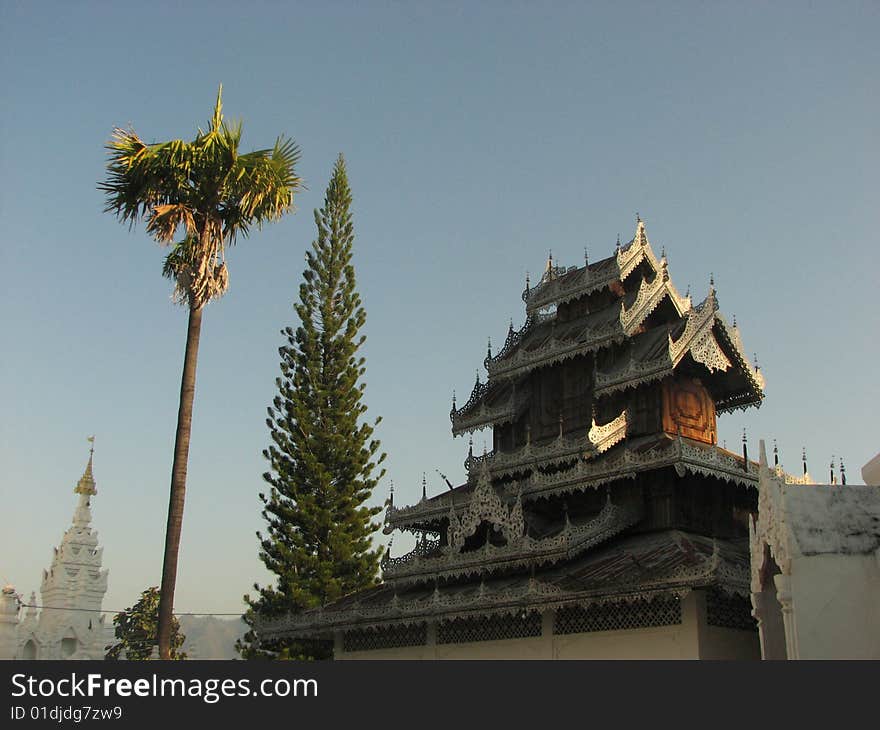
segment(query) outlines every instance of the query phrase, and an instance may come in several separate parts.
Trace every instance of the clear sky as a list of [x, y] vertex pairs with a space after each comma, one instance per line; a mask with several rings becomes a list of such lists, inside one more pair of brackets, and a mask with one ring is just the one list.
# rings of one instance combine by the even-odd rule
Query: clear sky
[[[125, 608], [159, 578], [186, 319], [160, 274], [163, 253], [139, 227], [131, 232], [102, 211], [103, 146], [115, 125], [131, 125], [147, 141], [191, 136], [209, 118], [218, 83], [224, 83], [224, 113], [244, 120], [244, 150], [268, 146], [283, 132], [302, 146], [301, 173], [309, 189], [296, 198], [297, 213], [242, 242], [229, 256], [231, 291], [206, 311], [203, 326], [177, 598], [178, 611], [238, 612], [251, 583], [268, 579], [257, 557], [266, 408], [273, 397], [282, 327], [295, 324], [292, 306], [333, 159], [344, 152], [354, 196], [356, 271], [367, 314], [367, 399], [370, 415], [385, 418], [379, 430], [399, 505], [417, 500], [424, 470], [431, 494], [445, 489], [434, 468], [460, 482], [467, 443], [451, 437], [448, 415], [453, 388], [466, 400], [490, 336], [496, 344], [525, 318], [520, 295], [527, 269], [538, 275], [550, 248], [560, 264], [581, 264], [585, 245], [596, 260], [632, 237], [638, 210], [656, 251], [666, 247], [672, 281], [702, 299], [713, 271], [721, 308], [739, 322], [748, 354], [756, 352], [768, 383], [764, 406], [720, 418], [720, 438], [736, 449], [745, 426], [754, 456], [759, 438], [778, 438], [784, 467], [797, 472], [806, 445], [812, 475], [825, 477], [832, 454], [844, 456], [851, 482], [880, 447], [877, 428], [878, 378], [877, 237], [880, 6], [875, 2], [672, 3], [228, 2], [68, 3], [0, 1], [0, 321], [4, 337], [0, 369], [0, 479], [3, 497], [0, 576], [27, 593], [35, 588], [76, 506], [72, 490], [88, 458], [86, 436], [96, 433], [94, 517], [111, 577], [105, 608]], [[374, 501], [387, 496], [387, 477]]]

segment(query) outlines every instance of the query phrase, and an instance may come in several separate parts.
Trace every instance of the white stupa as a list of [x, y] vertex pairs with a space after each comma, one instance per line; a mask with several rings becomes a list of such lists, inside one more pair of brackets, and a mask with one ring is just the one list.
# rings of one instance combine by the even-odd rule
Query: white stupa
[[[103, 548], [98, 546], [98, 533], [91, 528], [91, 499], [97, 492], [93, 472], [94, 437], [90, 437], [92, 446], [86, 468], [74, 489], [78, 499], [72, 522], [54, 551], [50, 568], [43, 571], [40, 590], [41, 598], [39, 612], [35, 607], [35, 596], [32, 592], [24, 617], [18, 617], [19, 606], [15, 605], [17, 621], [14, 659], [103, 659], [112, 632], [101, 609], [108, 582], [108, 570], [101, 567]], [[12, 599], [22, 603], [10, 586], [3, 593], [4, 624], [0, 632], [8, 631], [12, 622]], [[0, 636], [0, 651], [4, 642]], [[12, 644], [7, 637], [6, 644]]]

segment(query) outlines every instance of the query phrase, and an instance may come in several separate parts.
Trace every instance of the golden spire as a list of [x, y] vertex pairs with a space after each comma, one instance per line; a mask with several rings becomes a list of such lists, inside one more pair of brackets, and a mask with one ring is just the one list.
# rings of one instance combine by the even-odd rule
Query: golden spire
[[75, 493], [89, 495], [93, 495], [97, 493], [95, 481], [93, 475], [93, 458], [95, 435], [86, 438], [91, 443], [89, 459], [83, 475], [79, 480], [74, 490]]

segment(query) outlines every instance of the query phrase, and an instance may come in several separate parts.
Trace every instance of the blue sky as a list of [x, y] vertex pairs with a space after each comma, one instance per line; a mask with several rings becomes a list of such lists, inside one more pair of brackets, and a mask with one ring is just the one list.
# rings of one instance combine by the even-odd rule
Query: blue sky
[[[450, 436], [448, 415], [453, 388], [466, 400], [489, 337], [501, 344], [510, 319], [522, 324], [525, 271], [540, 272], [548, 251], [568, 266], [612, 253], [617, 234], [629, 241], [640, 212], [655, 250], [666, 247], [673, 282], [702, 299], [713, 271], [723, 312], [737, 316], [748, 352], [757, 352], [768, 385], [765, 405], [719, 419], [720, 438], [734, 446], [747, 426], [753, 455], [759, 438], [778, 439], [785, 467], [797, 472], [805, 445], [814, 476], [826, 475], [831, 454], [844, 455], [851, 482], [880, 447], [876, 428], [878, 329], [876, 270], [880, 7], [875, 3], [179, 3], [35, 3], [0, 0], [0, 320], [5, 338], [0, 371], [0, 457], [4, 515], [0, 576], [27, 592], [34, 588], [74, 510], [72, 489], [87, 460], [86, 435], [96, 433], [94, 516], [111, 573], [106, 608], [128, 607], [144, 587], [158, 583], [186, 319], [160, 275], [162, 253], [140, 227], [131, 232], [102, 211], [103, 146], [115, 125], [130, 125], [148, 141], [190, 137], [209, 118], [218, 83], [224, 83], [224, 113], [244, 121], [244, 149], [268, 146], [283, 132], [300, 143], [305, 184], [295, 214], [242, 242], [230, 253], [230, 293], [205, 311], [176, 607], [181, 611], [238, 612], [250, 583], [269, 579], [256, 558], [267, 406], [273, 397], [282, 327], [291, 324], [306, 248], [316, 235], [311, 211], [319, 205], [336, 154], [345, 153], [354, 197], [356, 271], [367, 314], [367, 400], [371, 415], [384, 417], [379, 432], [398, 504], [417, 500], [423, 470], [433, 493], [445, 488], [434, 469], [461, 480], [467, 443]], [[387, 497], [387, 477], [374, 501]]]

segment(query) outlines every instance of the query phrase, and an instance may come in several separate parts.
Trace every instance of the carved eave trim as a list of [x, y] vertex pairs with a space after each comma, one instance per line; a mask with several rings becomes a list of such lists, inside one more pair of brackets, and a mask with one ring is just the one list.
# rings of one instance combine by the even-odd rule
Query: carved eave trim
[[349, 609], [331, 610], [320, 609], [259, 623], [255, 629], [262, 640], [289, 637], [323, 635], [336, 630], [420, 623], [426, 621], [445, 621], [476, 616], [513, 614], [533, 610], [554, 610], [568, 606], [584, 606], [614, 603], [629, 603], [670, 595], [681, 598], [695, 588], [720, 587], [724, 592], [749, 596], [749, 569], [731, 564], [721, 558], [716, 544], [715, 552], [695, 566], [684, 566], [654, 580], [608, 586], [582, 591], [564, 591], [554, 585], [532, 578], [525, 585], [502, 591], [486, 591], [482, 583], [479, 590], [464, 594], [446, 595], [436, 588], [430, 598], [402, 602], [396, 596], [388, 604], [378, 607], [356, 605]]
[[[747, 396], [743, 395], [742, 402], [749, 398], [747, 405], [754, 405], [759, 406], [764, 397], [764, 392], [766, 384], [764, 377], [760, 370], [747, 360], [738, 327], [731, 327], [720, 313], [716, 311], [714, 323], [714, 332], [721, 337], [722, 342], [727, 346], [727, 350], [737, 368], [743, 373], [750, 385], [751, 391]], [[742, 406], [738, 404], [725, 405], [718, 410], [731, 410]]]
[[443, 553], [427, 552], [419, 545], [410, 553], [399, 558], [387, 558], [382, 565], [384, 581], [394, 585], [405, 585], [443, 578], [456, 578], [490, 573], [499, 570], [544, 565], [572, 558], [620, 533], [640, 520], [643, 512], [640, 505], [619, 506], [612, 503], [610, 499], [597, 516], [582, 525], [573, 526], [568, 522], [560, 534], [539, 540], [525, 535], [504, 546], [497, 547], [488, 543], [481, 549], [464, 553], [455, 551], [453, 546], [447, 546]]
[[525, 392], [517, 393], [512, 390], [508, 397], [501, 402], [488, 407], [483, 397], [478, 398], [476, 407], [472, 405], [451, 413], [452, 427], [453, 436], [463, 435], [493, 425], [502, 425], [516, 420], [528, 403], [529, 394]]
[[562, 276], [545, 281], [523, 294], [527, 312], [532, 313], [549, 306], [562, 304], [598, 290], [605, 288], [615, 281], [624, 281], [637, 267], [643, 261], [649, 261], [655, 273], [660, 271], [660, 263], [653, 251], [647, 238], [643, 221], [638, 221], [635, 237], [628, 245], [617, 251], [614, 262], [607, 263], [599, 270], [584, 267], [577, 270], [584, 273], [567, 281]]
[[576, 357], [585, 355], [624, 341], [633, 335], [649, 315], [668, 297], [680, 317], [689, 311], [689, 301], [681, 297], [670, 281], [658, 274], [650, 285], [643, 279], [635, 301], [627, 310], [622, 299], [615, 304], [619, 309], [618, 316], [591, 330], [587, 340], [572, 341], [562, 338], [558, 339], [552, 335], [536, 352], [527, 352], [515, 347], [509, 352], [502, 351], [499, 356], [485, 362], [490, 378], [509, 378], [520, 377], [536, 369], [557, 364]]
[[[680, 476], [687, 472], [720, 479], [746, 487], [756, 488], [759, 468], [751, 461], [745, 469], [741, 459], [716, 447], [695, 446], [684, 439], [674, 439], [645, 452], [636, 452], [625, 446], [617, 454], [608, 454], [598, 459], [581, 459], [570, 469], [550, 474], [534, 472], [527, 477], [504, 486], [507, 500], [511, 501], [521, 494], [523, 501], [584, 491], [624, 479], [634, 479], [638, 473], [675, 466]], [[434, 499], [430, 504], [424, 503], [393, 511], [387, 519], [389, 532], [395, 528], [402, 529], [438, 521], [447, 516], [454, 498], [456, 511], [467, 509], [471, 495], [451, 492]]]
[[492, 452], [479, 456], [470, 455], [464, 464], [470, 475], [486, 466], [491, 474], [496, 477], [506, 476], [533, 469], [551, 466], [578, 458], [596, 456], [606, 451], [626, 437], [627, 411], [623, 411], [612, 421], [602, 426], [597, 426], [594, 419], [586, 436], [565, 437], [561, 435], [549, 443], [537, 446], [530, 443], [513, 452]]
[[685, 329], [675, 341], [669, 333], [666, 349], [657, 356], [649, 360], [636, 361], [631, 352], [625, 369], [604, 372], [597, 369], [595, 373], [595, 393], [597, 397], [606, 395], [663, 379], [672, 374], [688, 353], [695, 362], [702, 364], [711, 373], [728, 371], [735, 366], [744, 373], [750, 385], [749, 390], [715, 399], [716, 407], [720, 412], [759, 404], [763, 395], [757, 378], [761, 375], [742, 356], [740, 351], [732, 362], [716, 336], [718, 322], [725, 326], [717, 314], [718, 305], [712, 289], [709, 296], [699, 305], [686, 313]]

